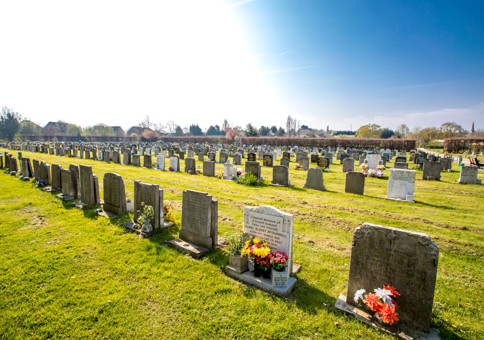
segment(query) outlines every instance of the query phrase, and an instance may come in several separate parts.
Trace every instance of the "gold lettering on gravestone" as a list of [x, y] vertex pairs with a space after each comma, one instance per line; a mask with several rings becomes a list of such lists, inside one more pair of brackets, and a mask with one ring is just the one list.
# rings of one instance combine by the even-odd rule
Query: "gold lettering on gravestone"
[[273, 251], [278, 251], [289, 252], [290, 242], [289, 237], [289, 233], [283, 231], [283, 217], [270, 215], [254, 212], [250, 212], [244, 227], [244, 231], [249, 234], [256, 236], [267, 242], [269, 248]]

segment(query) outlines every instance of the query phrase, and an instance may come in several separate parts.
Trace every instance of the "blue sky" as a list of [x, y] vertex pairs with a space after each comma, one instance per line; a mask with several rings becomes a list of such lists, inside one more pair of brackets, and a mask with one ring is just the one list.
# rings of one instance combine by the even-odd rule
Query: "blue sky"
[[114, 1], [84, 1], [80, 3], [47, 0], [41, 3], [29, 0], [21, 2], [0, 2], [0, 43], [0, 106], [8, 106], [43, 126], [49, 121], [63, 120], [85, 126], [103, 123], [128, 127], [139, 123], [148, 115], [151, 121], [163, 125], [171, 122], [185, 127], [197, 123], [204, 129], [228, 119], [231, 124], [244, 127], [248, 124], [285, 126], [288, 114], [312, 128], [355, 129], [364, 124], [375, 123], [393, 129], [402, 123], [415, 127], [437, 126], [453, 120], [468, 130], [474, 120], [477, 128], [484, 128], [484, 1], [416, 1], [244, 0]]

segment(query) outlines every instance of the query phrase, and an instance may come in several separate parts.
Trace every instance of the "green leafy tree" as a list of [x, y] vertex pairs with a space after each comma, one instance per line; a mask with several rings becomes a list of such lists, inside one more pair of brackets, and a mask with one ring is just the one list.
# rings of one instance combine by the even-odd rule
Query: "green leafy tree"
[[440, 138], [444, 138], [461, 137], [466, 136], [467, 132], [463, 127], [453, 122], [447, 122], [442, 124], [439, 128], [440, 134]]
[[384, 128], [381, 133], [380, 137], [383, 138], [387, 139], [388, 138], [392, 137], [394, 135], [394, 131], [390, 129], [386, 128]]
[[265, 126], [261, 126], [259, 129], [259, 134], [262, 136], [267, 136], [270, 131], [270, 128]]
[[276, 126], [274, 126], [276, 125], [272, 126], [270, 130], [271, 130], [272, 133], [276, 134], [277, 130], [278, 130]]
[[19, 130], [21, 118], [20, 114], [17, 113], [6, 107], [2, 107], [2, 113], [0, 117], [0, 138], [4, 138], [8, 140], [12, 141], [15, 135]]
[[[226, 132], [221, 130], [219, 126], [217, 125], [215, 126], [210, 126], [207, 131], [206, 134], [208, 136], [221, 136], [225, 135]], [[226, 128], [229, 129], [231, 128]]]
[[284, 136], [285, 132], [285, 130], [281, 127], [280, 126], [276, 133], [276, 136], [280, 137]]
[[400, 124], [395, 131], [395, 135], [396, 135], [401, 138], [406, 138], [410, 131], [407, 125], [405, 124]]
[[248, 137], [254, 136], [255, 137], [259, 136], [259, 132], [257, 130], [251, 123], [247, 124], [244, 134]]
[[356, 138], [380, 138], [382, 131], [381, 126], [376, 124], [366, 124], [368, 125], [361, 126], [356, 132]]
[[177, 125], [175, 129], [175, 136], [182, 136], [184, 135], [183, 130], [180, 126]]
[[203, 134], [203, 132], [201, 128], [197, 125], [190, 125], [189, 129], [189, 133], [194, 136], [202, 136]]
[[20, 121], [19, 132], [18, 132], [22, 137], [29, 136], [36, 136], [40, 135], [41, 129], [39, 126], [34, 123], [30, 121], [22, 121], [21, 123]]
[[85, 134], [86, 134], [90, 136], [114, 136], [114, 133], [113, 129], [105, 124], [100, 124], [90, 127], [85, 128]]
[[81, 127], [74, 124], [69, 124], [69, 125], [67, 128], [67, 135], [70, 136], [78, 136], [78, 137], [82, 135], [82, 131], [83, 132]]

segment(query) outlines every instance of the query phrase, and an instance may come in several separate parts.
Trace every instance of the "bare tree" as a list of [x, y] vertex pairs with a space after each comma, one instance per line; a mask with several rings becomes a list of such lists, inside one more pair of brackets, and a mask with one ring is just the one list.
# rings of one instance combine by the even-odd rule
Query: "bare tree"
[[151, 128], [153, 124], [150, 121], [150, 119], [148, 115], [147, 114], [145, 118], [139, 125], [140, 127], [145, 128]]
[[224, 119], [223, 125], [222, 128], [223, 131], [228, 132], [226, 131], [230, 128], [230, 124], [229, 124], [227, 119]]

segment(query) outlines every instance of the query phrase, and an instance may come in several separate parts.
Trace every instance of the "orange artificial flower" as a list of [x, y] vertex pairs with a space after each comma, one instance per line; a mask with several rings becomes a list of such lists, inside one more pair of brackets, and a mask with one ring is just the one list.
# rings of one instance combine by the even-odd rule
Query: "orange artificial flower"
[[383, 321], [391, 326], [394, 322], [398, 322], [400, 319], [396, 316], [399, 314], [395, 312], [395, 307], [392, 307], [387, 304], [383, 304], [383, 305], [380, 310], [380, 315]]
[[378, 312], [381, 308], [383, 304], [382, 303], [379, 296], [375, 294], [371, 293], [370, 293], [365, 297], [364, 302], [368, 308], [369, 308], [373, 311], [374, 311]]
[[395, 288], [390, 285], [386, 285], [388, 286], [383, 286], [384, 289], [391, 291], [392, 295], [395, 297], [400, 296], [400, 295], [396, 290]]

